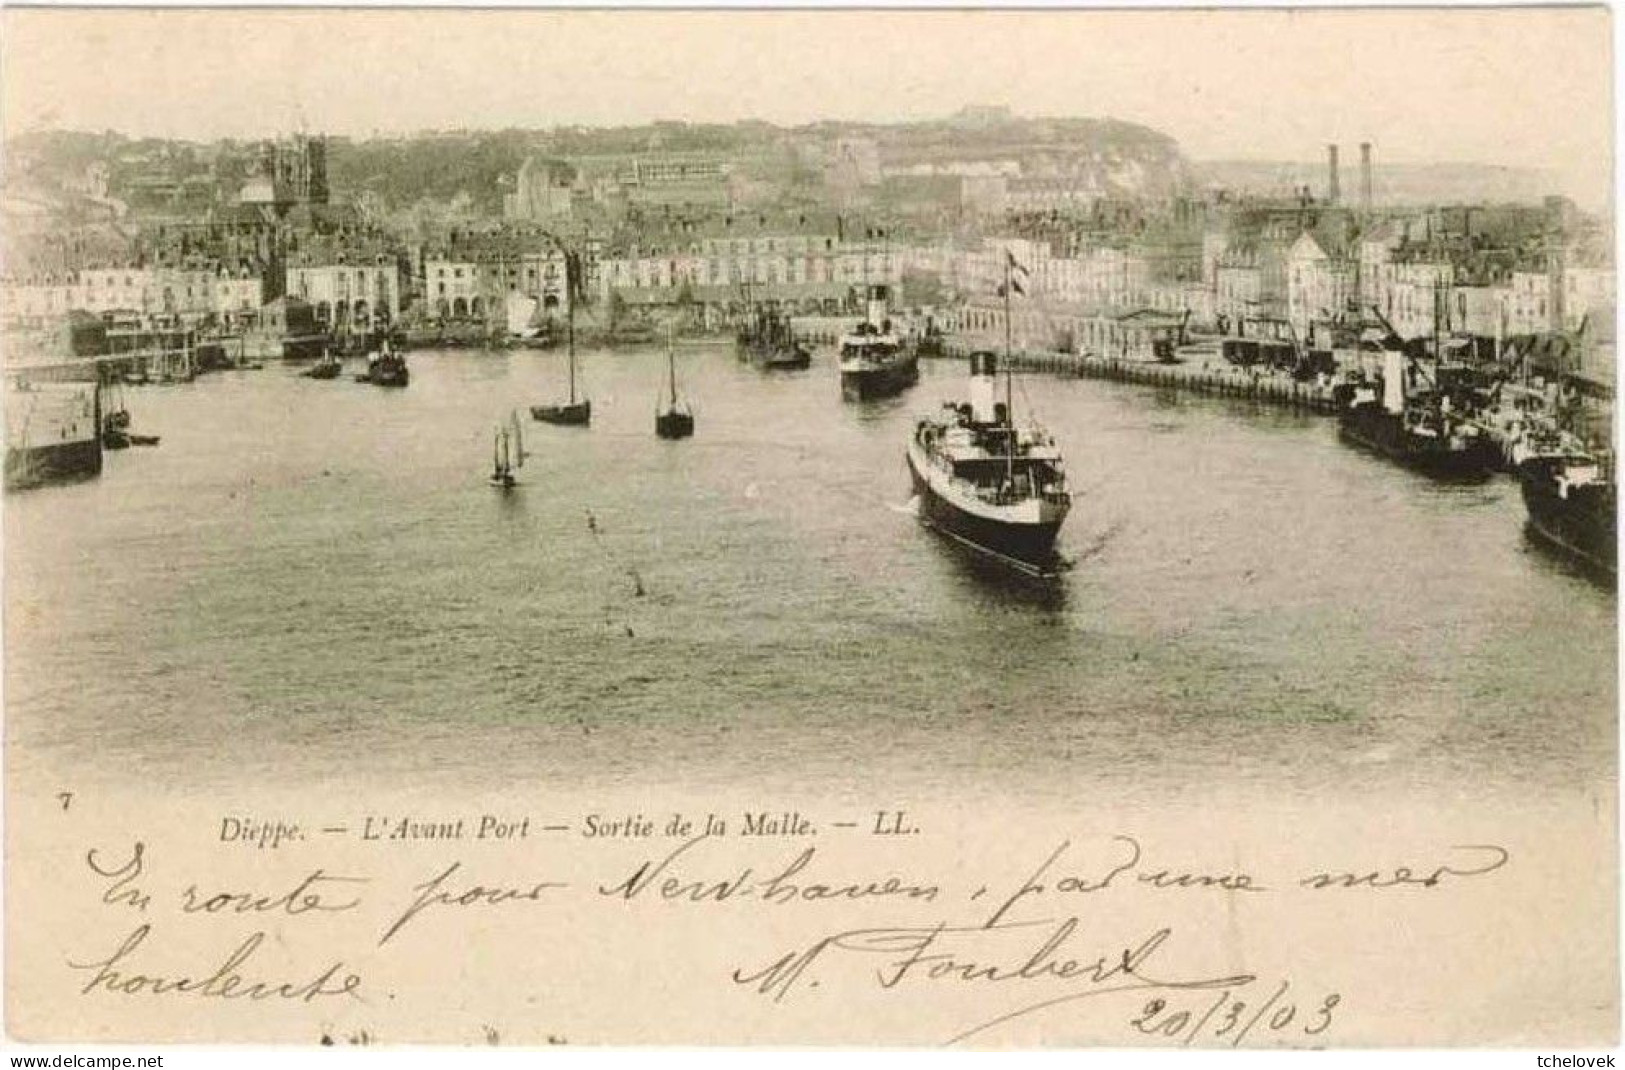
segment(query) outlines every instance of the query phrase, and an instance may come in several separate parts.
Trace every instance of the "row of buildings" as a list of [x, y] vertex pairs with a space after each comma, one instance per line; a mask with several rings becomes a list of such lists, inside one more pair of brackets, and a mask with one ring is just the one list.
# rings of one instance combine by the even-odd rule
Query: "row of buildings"
[[[792, 313], [851, 314], [869, 285], [888, 284], [898, 305], [962, 310], [961, 325], [1003, 334], [1004, 303], [997, 295], [1010, 262], [1020, 265], [1012, 331], [1024, 344], [1119, 345], [1180, 325], [1222, 334], [1282, 328], [1309, 344], [1353, 321], [1379, 316], [1405, 339], [1464, 334], [1498, 338], [1577, 329], [1612, 319], [1614, 284], [1608, 237], [1558, 198], [1541, 205], [1375, 210], [1369, 147], [1363, 146], [1357, 203], [1342, 202], [1335, 153], [1322, 196], [1304, 187], [1282, 199], [1091, 196], [1073, 209], [1009, 210], [999, 225], [926, 226], [894, 216], [808, 208], [740, 210], [729, 197], [705, 195], [739, 178], [731, 164], [698, 153], [526, 162], [505, 202], [504, 218], [392, 227], [330, 196], [324, 140], [298, 138], [259, 147], [234, 203], [152, 222], [131, 240], [127, 259], [4, 280], [3, 319], [33, 325], [73, 310], [231, 323], [286, 297], [306, 304], [324, 330], [367, 332], [405, 320], [502, 324], [517, 331], [580, 305], [661, 314], [700, 308], [707, 323], [725, 322], [749, 303], [770, 302]], [[883, 180], [872, 145], [851, 138], [837, 146], [837, 163], [866, 185]], [[582, 198], [606, 190], [643, 197], [639, 210], [617, 218], [577, 212]], [[65, 242], [59, 251], [64, 265], [95, 257], [83, 243]], [[956, 177], [1010, 179], [1015, 172], [982, 159], [983, 172]], [[934, 172], [959, 166], [951, 159], [913, 165]]]
[[[1436, 332], [1497, 337], [1574, 329], [1613, 310], [1614, 270], [1568, 248], [1542, 243], [1523, 251], [1470, 245], [1460, 248], [1422, 236], [1419, 221], [1385, 221], [1367, 230], [1333, 238], [1335, 227], [1306, 224], [1290, 241], [1207, 234], [1181, 264], [1132, 241], [1104, 242], [1056, 256], [1053, 242], [1023, 237], [988, 237], [972, 243], [892, 238], [869, 227], [848, 234], [844, 223], [803, 218], [791, 221], [727, 220], [670, 234], [645, 234], [623, 244], [566, 242], [546, 231], [512, 226], [462, 231], [431, 247], [356, 259], [341, 252], [290, 254], [268, 269], [151, 265], [89, 269], [65, 276], [6, 281], [6, 318], [31, 321], [78, 310], [225, 318], [286, 294], [312, 304], [320, 322], [337, 329], [396, 323], [410, 306], [427, 320], [479, 319], [506, 309], [514, 296], [530, 300], [538, 315], [562, 315], [573, 299], [645, 307], [772, 301], [796, 312], [839, 311], [867, 285], [928, 277], [950, 302], [1002, 307], [995, 298], [1009, 256], [1019, 263], [1023, 305], [1029, 317], [1122, 314], [1150, 310], [1188, 316], [1191, 325], [1226, 332], [1245, 331], [1248, 321], [1281, 321], [1305, 341], [1354, 315], [1378, 314], [1405, 338], [1431, 337]], [[566, 247], [583, 249], [567, 282]]]
[[393, 260], [381, 263], [305, 265], [287, 268], [283, 283], [270, 287], [259, 271], [159, 266], [132, 266], [89, 269], [63, 276], [4, 280], [1, 301], [6, 327], [34, 327], [76, 311], [104, 315], [120, 313], [192, 324], [211, 322], [227, 326], [254, 317], [265, 304], [284, 295], [310, 303], [318, 320], [331, 330], [369, 330], [401, 318], [403, 283]]

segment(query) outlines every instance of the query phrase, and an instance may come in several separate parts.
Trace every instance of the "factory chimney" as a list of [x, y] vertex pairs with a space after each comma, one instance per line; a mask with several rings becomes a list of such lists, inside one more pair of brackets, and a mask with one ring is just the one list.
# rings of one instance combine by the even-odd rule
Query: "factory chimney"
[[1361, 165], [1361, 175], [1360, 206], [1363, 213], [1369, 214], [1373, 206], [1373, 174], [1371, 148], [1371, 144], [1367, 142], [1360, 145]]
[[1340, 186], [1338, 148], [1337, 144], [1330, 144], [1327, 148], [1328, 176], [1328, 204], [1335, 206], [1340, 202]]

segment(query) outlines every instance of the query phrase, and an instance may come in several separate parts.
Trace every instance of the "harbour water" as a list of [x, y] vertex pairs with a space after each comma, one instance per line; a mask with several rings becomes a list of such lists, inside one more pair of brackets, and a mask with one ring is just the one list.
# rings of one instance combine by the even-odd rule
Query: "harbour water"
[[219, 785], [273, 774], [281, 782], [635, 788], [654, 771], [697, 787], [749, 783], [876, 796], [931, 784], [1063, 798], [1082, 784], [1160, 793], [1222, 780], [1311, 795], [1329, 784], [1552, 787], [1611, 777], [1615, 736], [1615, 597], [1530, 540], [1514, 482], [1443, 486], [1340, 444], [1330, 419], [1136, 387], [1035, 375], [1018, 378], [1017, 401], [1059, 437], [1076, 500], [1059, 545], [1074, 564], [1057, 585], [1034, 588], [972, 562], [913, 518], [902, 450], [914, 417], [964, 393], [962, 361], [924, 362], [921, 382], [898, 399], [845, 403], [828, 350], [805, 371], [762, 373], [722, 345], [680, 347], [677, 374], [698, 421], [693, 440], [662, 442], [652, 428], [667, 365], [662, 349], [582, 354], [581, 381], [595, 408], [589, 430], [524, 423], [529, 458], [512, 493], [487, 486], [493, 428], [514, 410], [563, 396], [562, 352], [414, 352], [408, 390], [305, 379], [290, 365], [128, 391], [130, 409], [163, 447], [110, 455], [101, 477], [5, 499], [8, 756], [14, 772], [37, 762], [170, 785]]

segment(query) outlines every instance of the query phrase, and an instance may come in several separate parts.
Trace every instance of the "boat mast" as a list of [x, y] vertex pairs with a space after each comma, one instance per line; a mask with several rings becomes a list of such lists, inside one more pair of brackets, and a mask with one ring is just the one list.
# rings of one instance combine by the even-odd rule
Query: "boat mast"
[[572, 277], [572, 255], [567, 249], [564, 253], [564, 282], [566, 294], [567, 320], [567, 339], [569, 374], [569, 404], [575, 405], [575, 348], [573, 327], [575, 298]]
[[671, 398], [671, 406], [674, 411], [677, 405], [677, 390], [675, 376], [675, 361], [670, 330], [668, 330], [668, 357]]
[[1435, 376], [1437, 380], [1438, 369], [1442, 362], [1441, 312], [1440, 308], [1444, 294], [1442, 278], [1436, 276], [1433, 291], [1433, 332], [1435, 367]]
[[1012, 328], [1011, 320], [1012, 256], [1007, 248], [1004, 266], [1004, 284], [1003, 288], [1005, 340], [1004, 351], [1004, 367], [1006, 382], [1006, 417], [1007, 482], [1013, 487], [1013, 459], [1015, 447], [1015, 428], [1012, 404], [1011, 342]]

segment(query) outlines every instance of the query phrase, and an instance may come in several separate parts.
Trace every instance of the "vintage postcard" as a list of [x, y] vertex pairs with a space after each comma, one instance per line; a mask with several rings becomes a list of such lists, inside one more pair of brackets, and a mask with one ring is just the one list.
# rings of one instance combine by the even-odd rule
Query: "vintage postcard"
[[0, 15], [3, 118], [5, 1033], [20, 1043], [1284, 1049], [1610, 1045], [1619, 1042], [1613, 28], [1608, 8], [1033, 11], [7, 9]]

